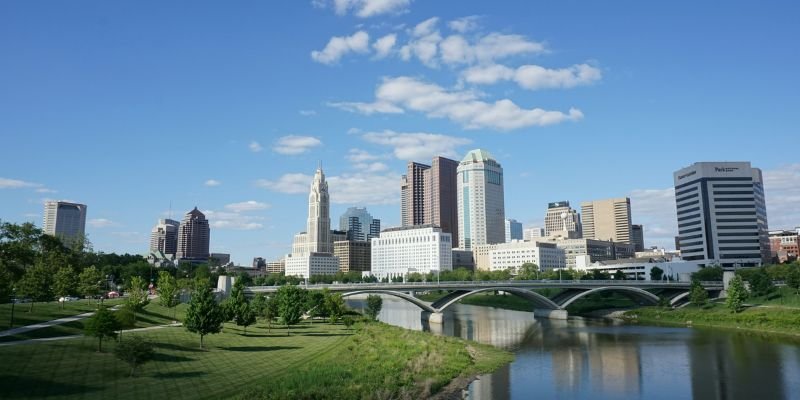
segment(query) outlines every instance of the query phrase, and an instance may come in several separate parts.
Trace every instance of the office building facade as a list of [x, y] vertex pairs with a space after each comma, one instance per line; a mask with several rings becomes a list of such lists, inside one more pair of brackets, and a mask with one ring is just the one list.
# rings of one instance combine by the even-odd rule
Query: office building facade
[[608, 241], [630, 243], [632, 242], [631, 226], [631, 214], [630, 199], [626, 197], [582, 202], [581, 205], [581, 221], [582, 237], [588, 239], [603, 240]]
[[701, 266], [720, 265], [726, 268], [757, 266], [769, 261], [769, 241], [765, 200], [761, 170], [751, 167], [750, 162], [699, 162], [674, 172], [674, 178], [680, 251], [684, 260], [698, 262]]
[[380, 279], [400, 276], [404, 277], [411, 273], [419, 273], [424, 274], [452, 269], [452, 236], [435, 225], [423, 225], [406, 227], [392, 228], [382, 231], [379, 238], [373, 238], [371, 242], [371, 274]]
[[643, 225], [639, 224], [631, 224], [631, 243], [634, 244], [636, 251], [639, 252], [644, 251], [645, 247], [644, 240], [644, 232]]
[[459, 242], [458, 248], [469, 250], [474, 246], [505, 242], [505, 220], [503, 172], [502, 167], [486, 150], [477, 149], [469, 152], [462, 160], [457, 169], [458, 238]]
[[209, 259], [210, 231], [209, 223], [204, 214], [195, 208], [186, 214], [180, 224], [178, 232], [177, 252], [176, 256], [178, 259], [197, 260], [205, 260]]
[[522, 224], [514, 219], [505, 219], [505, 242], [507, 243], [513, 240], [523, 240], [523, 229]]
[[74, 203], [62, 201], [46, 201], [44, 206], [43, 221], [43, 233], [58, 237], [65, 245], [70, 246], [77, 240], [82, 240], [85, 236], [85, 230], [87, 206], [83, 204]]
[[541, 271], [564, 268], [566, 265], [565, 254], [564, 250], [557, 247], [555, 243], [543, 242], [528, 242], [516, 240], [508, 243], [493, 245], [488, 252], [488, 267], [484, 268], [492, 271], [505, 270], [512, 268], [517, 271], [524, 263], [532, 263], [537, 265]]
[[373, 218], [366, 208], [360, 207], [350, 207], [342, 215], [339, 220], [339, 230], [346, 232], [347, 240], [364, 241], [368, 241], [375, 237], [379, 237], [380, 233], [380, 220]]
[[339, 260], [339, 270], [342, 272], [361, 271], [359, 272], [370, 271], [371, 267], [371, 241], [364, 241], [347, 240], [343, 241], [337, 241], [333, 243], [334, 250], [334, 254]]
[[580, 215], [577, 211], [572, 209], [568, 201], [560, 201], [548, 203], [548, 208], [545, 217], [545, 236], [550, 236], [560, 232], [562, 236], [567, 237], [579, 238], [582, 237], [581, 220]]
[[430, 166], [416, 162], [409, 162], [407, 166], [407, 172], [401, 180], [401, 220], [402, 226], [424, 225], [431, 224], [441, 227], [444, 232], [451, 233], [454, 239], [454, 243], [458, 244], [458, 223], [456, 186], [456, 178], [458, 162], [444, 157], [434, 157]]
[[525, 228], [523, 231], [523, 241], [532, 241], [545, 236], [544, 228], [538, 227], [532, 227], [530, 228]]
[[149, 252], [153, 253], [160, 252], [166, 255], [174, 255], [177, 253], [178, 243], [178, 234], [180, 223], [177, 221], [170, 219], [160, 219], [151, 231]]

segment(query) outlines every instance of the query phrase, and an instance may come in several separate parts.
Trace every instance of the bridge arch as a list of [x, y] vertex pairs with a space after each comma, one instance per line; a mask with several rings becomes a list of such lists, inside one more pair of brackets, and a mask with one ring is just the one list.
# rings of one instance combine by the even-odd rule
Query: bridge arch
[[489, 291], [500, 291], [507, 292], [530, 301], [534, 306], [534, 308], [547, 309], [563, 309], [560, 306], [548, 298], [540, 294], [527, 289], [510, 287], [491, 287], [489, 288], [482, 288], [473, 290], [457, 291], [450, 294], [434, 302], [431, 306], [439, 312], [442, 312], [453, 304], [465, 298], [478, 293]]
[[360, 291], [347, 292], [342, 294], [343, 298], [361, 294], [381, 294], [393, 296], [407, 301], [415, 305], [424, 311], [432, 313], [438, 311], [432, 307], [428, 303], [406, 293], [401, 292], [397, 291], [387, 290], [358, 290]]
[[639, 288], [624, 286], [613, 286], [609, 287], [601, 287], [588, 290], [579, 293], [565, 300], [560, 304], [560, 308], [566, 308], [574, 302], [586, 296], [597, 293], [607, 291], [616, 291], [633, 299], [654, 305], [658, 303], [660, 299], [658, 296]]

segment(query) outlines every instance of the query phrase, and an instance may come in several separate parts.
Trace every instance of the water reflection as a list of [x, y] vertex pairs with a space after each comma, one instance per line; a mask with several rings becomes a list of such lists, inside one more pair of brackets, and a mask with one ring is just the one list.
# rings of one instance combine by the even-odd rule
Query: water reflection
[[[460, 337], [514, 351], [516, 360], [491, 374], [482, 376], [470, 385], [466, 394], [469, 399], [524, 399], [537, 398], [606, 399], [800, 399], [800, 347], [795, 343], [723, 331], [660, 327], [629, 326], [575, 318], [567, 320], [534, 320], [531, 313], [458, 304], [446, 313], [443, 324], [428, 324], [421, 319], [419, 308], [400, 300], [384, 296], [384, 305], [379, 317], [382, 321], [405, 328], [430, 331], [436, 334]], [[350, 299], [349, 303], [356, 308], [364, 308], [364, 299]]]

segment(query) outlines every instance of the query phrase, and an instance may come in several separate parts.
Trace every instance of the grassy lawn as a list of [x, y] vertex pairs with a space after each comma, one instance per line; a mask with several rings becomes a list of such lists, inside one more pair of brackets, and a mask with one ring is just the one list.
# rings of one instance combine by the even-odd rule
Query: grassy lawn
[[[0, 337], [0, 343], [7, 342], [30, 339], [43, 338], [83, 334], [85, 321], [84, 319], [63, 324], [34, 330], [10, 336]], [[152, 326], [169, 324], [173, 322], [173, 311], [159, 305], [156, 303], [152, 302], [145, 307], [144, 312], [137, 315], [137, 320], [135, 328], [139, 328]], [[188, 306], [185, 304], [181, 304], [174, 309], [177, 320], [181, 321]], [[95, 311], [94, 307], [81, 312]]]
[[703, 307], [689, 306], [679, 309], [669, 309], [654, 307], [645, 307], [626, 312], [625, 319], [630, 322], [644, 324], [690, 325], [694, 326], [728, 328], [770, 333], [775, 333], [793, 335], [800, 335], [800, 309], [790, 308], [780, 308], [750, 307], [739, 313], [732, 313], [720, 302]]
[[767, 296], [757, 297], [753, 297], [745, 301], [749, 304], [762, 305], [778, 306], [800, 308], [800, 297], [795, 290], [789, 287], [780, 287], [774, 292]]
[[268, 334], [263, 326], [250, 327], [246, 337], [237, 326], [226, 325], [223, 333], [206, 337], [207, 350], [199, 350], [199, 337], [181, 328], [167, 328], [137, 333], [155, 344], [156, 359], [142, 367], [135, 378], [128, 378], [129, 369], [111, 354], [115, 343], [104, 344], [104, 353], [96, 353], [96, 340], [84, 338], [16, 346], [0, 347], [0, 398], [7, 399], [143, 399], [152, 399], [271, 398], [397, 398], [401, 395], [412, 398], [439, 389], [456, 376], [490, 371], [511, 360], [511, 354], [487, 346], [461, 340], [405, 330], [377, 323], [368, 324], [351, 330], [339, 325], [303, 323], [292, 328], [292, 335], [287, 337], [285, 329], [274, 329]]
[[[97, 302], [94, 300], [78, 300], [80, 301], [65, 302], [63, 311], [58, 302], [34, 303], [32, 311], [29, 312], [31, 305], [30, 303], [22, 303], [14, 305], [14, 327], [19, 327], [71, 316], [93, 311], [97, 308]], [[11, 310], [12, 304], [0, 304], [0, 330], [5, 330], [9, 328]], [[114, 305], [123, 303], [123, 299], [110, 299], [104, 301], [104, 305]]]

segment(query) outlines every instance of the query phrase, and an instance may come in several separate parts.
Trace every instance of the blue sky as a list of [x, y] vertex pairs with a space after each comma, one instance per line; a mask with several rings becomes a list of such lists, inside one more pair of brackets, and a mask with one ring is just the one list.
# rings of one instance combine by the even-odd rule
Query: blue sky
[[645, 224], [646, 244], [671, 247], [675, 228], [671, 172], [698, 160], [748, 160], [765, 171], [770, 228], [789, 228], [800, 225], [800, 165], [797, 158], [800, 94], [799, 7], [794, 2], [665, 2], [319, 0], [282, 2], [51, 2], [5, 1], [0, 6], [0, 220], [41, 224], [43, 199], [66, 199], [89, 204], [87, 232], [97, 251], [144, 253], [151, 227], [170, 210], [177, 220], [196, 204], [212, 222], [212, 252], [231, 252], [235, 261], [248, 264], [254, 255], [273, 259], [289, 251], [292, 235], [305, 227], [307, 187], [319, 160], [330, 179], [334, 225], [347, 206], [366, 206], [387, 227], [399, 224], [399, 179], [408, 160], [427, 162], [436, 153], [460, 159], [470, 148], [487, 148], [503, 166], [506, 178], [506, 214], [530, 226], [540, 224], [548, 201], [569, 200], [577, 207], [582, 200], [631, 196], [635, 222]]

